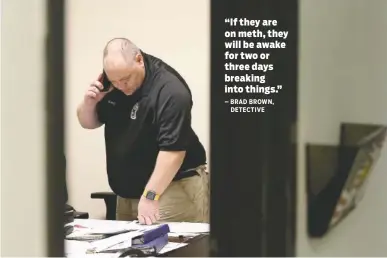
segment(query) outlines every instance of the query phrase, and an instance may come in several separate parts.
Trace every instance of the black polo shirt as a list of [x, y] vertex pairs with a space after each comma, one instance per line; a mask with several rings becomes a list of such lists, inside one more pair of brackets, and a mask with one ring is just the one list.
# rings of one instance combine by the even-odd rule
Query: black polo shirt
[[120, 91], [115, 89], [107, 94], [97, 105], [97, 112], [99, 120], [105, 125], [105, 139], [107, 170], [110, 188], [118, 195], [127, 198], [138, 198], [142, 195], [145, 186], [153, 172], [159, 151], [186, 151], [186, 155], [178, 174], [206, 163], [206, 154], [204, 148], [191, 126], [192, 95], [186, 82], [175, 70], [161, 60], [143, 52], [146, 74], [143, 85], [131, 96], [127, 96]]

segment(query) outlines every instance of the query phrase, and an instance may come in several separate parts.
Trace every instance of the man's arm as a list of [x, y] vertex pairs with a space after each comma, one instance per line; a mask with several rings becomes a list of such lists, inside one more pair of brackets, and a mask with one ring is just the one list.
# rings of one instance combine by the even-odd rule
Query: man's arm
[[90, 85], [85, 94], [84, 99], [77, 109], [77, 116], [80, 124], [83, 128], [88, 129], [95, 129], [99, 127], [103, 124], [105, 119], [103, 114], [99, 114], [97, 108], [98, 110], [98, 103], [104, 98], [106, 94], [113, 90], [113, 86], [106, 92], [102, 92], [103, 86], [100, 81], [95, 81]]
[[154, 191], [157, 195], [162, 195], [171, 182], [183, 163], [189, 141], [191, 125], [191, 111], [192, 103], [191, 96], [187, 89], [182, 85], [175, 85], [178, 87], [168, 87], [161, 90], [157, 114], [157, 123], [159, 132], [158, 141], [160, 150], [158, 155], [153, 173], [144, 190], [147, 191]]
[[86, 104], [83, 102], [78, 106], [77, 110], [77, 114], [78, 120], [81, 126], [86, 129], [95, 129], [101, 126], [103, 124], [98, 120], [97, 109], [96, 104]]
[[181, 166], [185, 156], [185, 151], [160, 151], [158, 155], [154, 171], [152, 175], [145, 188], [147, 190], [151, 190], [155, 192], [160, 195], [162, 195], [166, 189], [173, 179], [177, 172]]

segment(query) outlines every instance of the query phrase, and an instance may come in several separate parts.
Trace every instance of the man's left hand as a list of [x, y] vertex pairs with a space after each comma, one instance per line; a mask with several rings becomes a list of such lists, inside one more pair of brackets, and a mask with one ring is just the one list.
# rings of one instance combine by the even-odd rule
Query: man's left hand
[[151, 200], [144, 198], [146, 197], [141, 197], [138, 206], [138, 221], [142, 224], [151, 225], [155, 223], [160, 219], [159, 212], [159, 202], [155, 200]]

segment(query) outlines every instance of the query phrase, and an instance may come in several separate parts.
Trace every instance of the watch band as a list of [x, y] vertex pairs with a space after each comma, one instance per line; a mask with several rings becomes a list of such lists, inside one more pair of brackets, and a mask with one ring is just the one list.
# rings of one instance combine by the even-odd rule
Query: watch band
[[147, 199], [151, 200], [155, 200], [155, 201], [159, 200], [160, 196], [159, 194], [158, 194], [154, 191], [149, 190], [145, 190], [143, 194], [143, 198], [144, 197]]

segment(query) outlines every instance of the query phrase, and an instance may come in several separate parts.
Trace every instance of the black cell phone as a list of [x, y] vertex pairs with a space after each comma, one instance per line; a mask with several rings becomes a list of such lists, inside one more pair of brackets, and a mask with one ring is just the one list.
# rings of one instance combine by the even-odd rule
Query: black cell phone
[[99, 91], [104, 92], [105, 92], [109, 90], [111, 86], [111, 83], [108, 78], [105, 72], [104, 70], [100, 77], [99, 81], [102, 83], [103, 87], [103, 89]]

